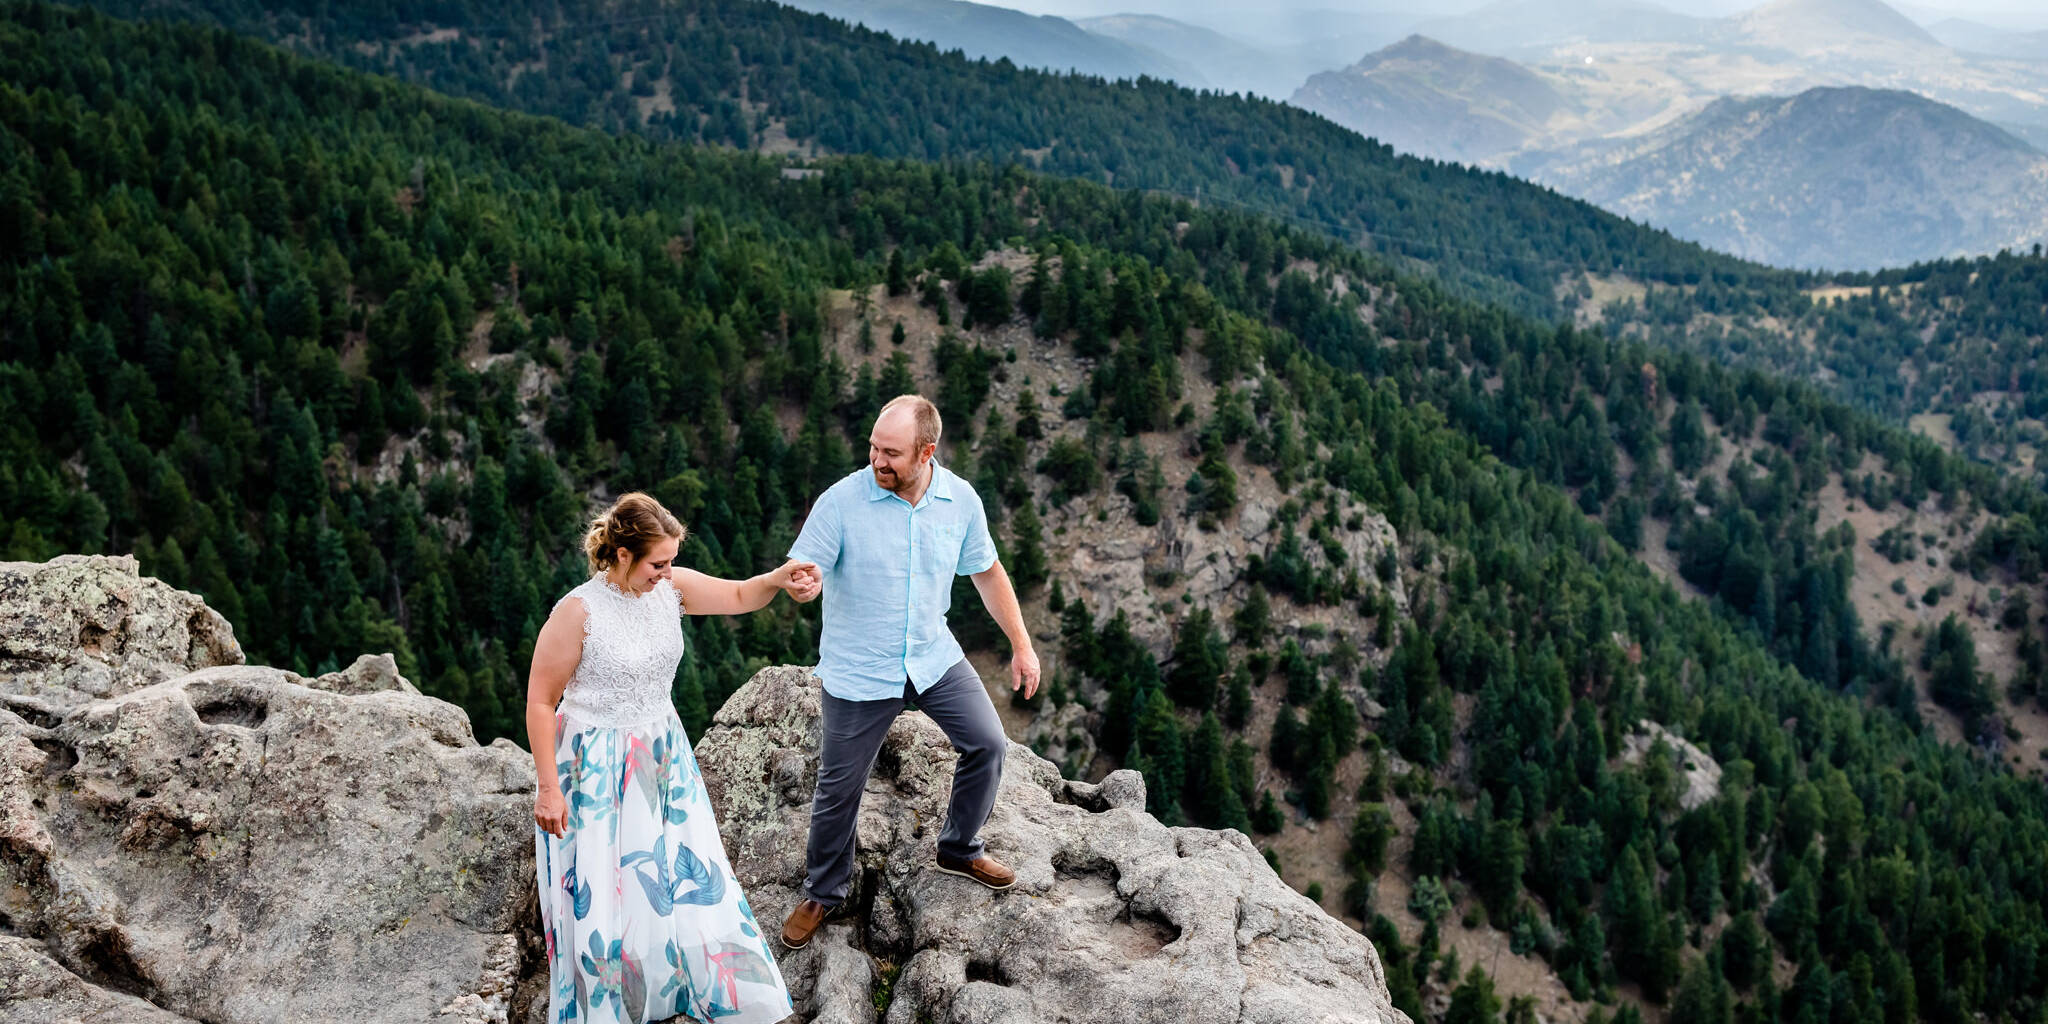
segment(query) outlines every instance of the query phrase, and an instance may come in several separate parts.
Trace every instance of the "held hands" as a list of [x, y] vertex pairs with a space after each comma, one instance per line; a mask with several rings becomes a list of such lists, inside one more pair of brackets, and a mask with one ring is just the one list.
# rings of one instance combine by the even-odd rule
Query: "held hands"
[[773, 583], [780, 589], [787, 591], [792, 599], [799, 603], [806, 603], [816, 598], [822, 590], [822, 574], [814, 563], [790, 560], [773, 572]]
[[536, 824], [544, 831], [558, 838], [564, 837], [566, 833], [567, 808], [565, 798], [559, 788], [544, 786], [537, 791], [534, 813]]
[[1010, 666], [1013, 693], [1021, 687], [1027, 700], [1034, 696], [1040, 681], [1040, 663], [1034, 649], [1027, 647], [1013, 654]]

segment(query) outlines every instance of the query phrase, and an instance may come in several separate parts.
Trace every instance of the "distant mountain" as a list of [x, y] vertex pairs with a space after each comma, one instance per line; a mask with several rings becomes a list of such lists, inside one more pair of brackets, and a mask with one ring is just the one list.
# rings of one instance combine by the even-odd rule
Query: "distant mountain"
[[1715, 31], [1714, 21], [1684, 15], [1642, 0], [1499, 0], [1471, 13], [1423, 21], [1414, 28], [1416, 32], [1460, 48], [1496, 55], [1522, 56], [1564, 45], [1647, 41], [1696, 42], [1707, 40]]
[[2035, 148], [2048, 153], [2048, 124], [2001, 121], [1991, 121], [1998, 127], [2016, 136]]
[[1547, 78], [1513, 61], [1466, 52], [1415, 34], [1342, 70], [1315, 74], [1289, 100], [1407, 153], [1477, 164], [1524, 147], [1548, 130], [1553, 119], [1576, 108], [1575, 101], [1555, 88]]
[[1940, 49], [1943, 44], [1911, 19], [1879, 0], [1776, 0], [1730, 19], [1743, 43], [1799, 54], [1814, 55], [1835, 53], [1866, 57], [1872, 44], [1913, 49]]
[[2008, 132], [1947, 106], [1908, 92], [1851, 87], [1812, 89], [1794, 96], [1718, 100], [1690, 117], [1636, 139], [1595, 141], [1555, 155], [1525, 157], [1514, 170], [1704, 245], [1777, 265], [1857, 269], [2027, 245], [2048, 238], [2048, 157]]
[[1851, 86], [1910, 91], [1950, 105], [2037, 143], [2048, 138], [2048, 60], [2026, 60], [1998, 53], [2023, 49], [2035, 38], [2030, 32], [2010, 31], [2003, 51], [1954, 48], [1882, 0], [1777, 0], [1729, 17], [1696, 18], [1630, 0], [1589, 0], [1597, 6], [1585, 8], [1559, 0], [1504, 0], [1469, 15], [1430, 22], [1417, 31], [1457, 48], [1518, 60], [1548, 78], [1553, 87], [1577, 98], [1585, 110], [1579, 123], [1555, 125], [1551, 148], [1598, 137], [1633, 138], [1668, 125], [1725, 96], [1795, 95], [1816, 87]]
[[1282, 100], [1300, 84], [1305, 73], [1272, 52], [1251, 46], [1212, 30], [1158, 15], [1144, 14], [1121, 14], [1075, 20], [1074, 24], [1093, 34], [1166, 56], [1178, 65], [1193, 68], [1211, 87], [1234, 92], [1248, 92]]
[[2023, 60], [2048, 61], [2048, 30], [2019, 32], [1966, 19], [1949, 18], [1927, 26], [1928, 33], [1944, 44], [1958, 50]]
[[933, 42], [943, 50], [962, 50], [968, 58], [1007, 59], [1019, 66], [1096, 75], [1108, 79], [1128, 79], [1145, 75], [1199, 88], [1211, 83], [1192, 64], [1176, 61], [1155, 50], [1087, 30], [1064, 18], [1032, 15], [1009, 8], [954, 0], [790, 0], [789, 6], [859, 24], [903, 39]]

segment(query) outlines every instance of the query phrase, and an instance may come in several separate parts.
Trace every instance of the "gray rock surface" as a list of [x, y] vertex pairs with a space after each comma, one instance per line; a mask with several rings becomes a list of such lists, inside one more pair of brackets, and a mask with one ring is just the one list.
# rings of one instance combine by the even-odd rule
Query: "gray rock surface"
[[142, 999], [89, 984], [51, 958], [40, 943], [14, 936], [0, 936], [0, 1022], [15, 1024], [85, 1024], [89, 1022], [120, 1022], [124, 1024], [195, 1024], [194, 1019], [166, 1011]]
[[[277, 669], [221, 663], [240, 656], [227, 627], [192, 596], [137, 576], [123, 560], [64, 560], [44, 566], [7, 566], [0, 593], [41, 595], [25, 628], [0, 621], [0, 640], [17, 660], [0, 680], [0, 1022], [535, 1022], [545, 1010], [545, 969], [538, 938], [532, 850], [530, 758], [509, 741], [478, 747], [460, 709], [416, 691], [387, 656], [364, 656], [348, 669], [309, 680]], [[1097, 785], [1065, 781], [1051, 763], [1012, 743], [1002, 795], [986, 833], [994, 852], [1019, 871], [1018, 887], [998, 894], [931, 866], [955, 755], [927, 717], [907, 714], [888, 734], [860, 822], [862, 868], [850, 914], [782, 963], [803, 1020], [868, 1024], [1039, 1022], [1397, 1022], [1372, 945], [1280, 882], [1242, 834], [1163, 826], [1144, 812], [1144, 779], [1116, 771]], [[804, 668], [764, 669], [728, 702], [696, 747], [738, 876], [771, 928], [798, 898], [818, 735], [819, 689]], [[60, 637], [91, 621], [106, 642], [96, 652], [66, 653]]]
[[1695, 744], [1653, 721], [1645, 719], [1638, 722], [1636, 729], [1624, 737], [1624, 748], [1619, 760], [1630, 765], [1640, 764], [1660, 741], [1669, 748], [1672, 762], [1680, 776], [1682, 788], [1679, 798], [1681, 808], [1690, 811], [1709, 803], [1719, 796], [1722, 768], [1715, 759]]
[[[272, 668], [219, 664], [241, 656], [226, 625], [193, 596], [135, 576], [132, 561], [61, 560], [44, 567], [6, 566], [0, 592], [11, 603], [36, 593], [31, 620], [0, 623], [11, 671], [0, 679], [0, 1022], [201, 1020], [211, 1022], [506, 1020], [542, 990], [545, 966], [534, 952], [530, 758], [510, 742], [478, 747], [460, 708], [418, 693], [386, 656], [365, 656], [347, 670], [310, 680]], [[60, 644], [88, 626], [101, 647], [67, 655]], [[80, 701], [93, 688], [109, 696]]]
[[[1280, 882], [1248, 839], [1238, 832], [1166, 827], [1143, 812], [1144, 783], [1134, 772], [1115, 772], [1099, 786], [1070, 782], [1020, 744], [1010, 744], [1002, 793], [984, 834], [994, 854], [1018, 871], [1018, 885], [1000, 894], [932, 866], [955, 757], [939, 728], [914, 712], [896, 722], [879, 753], [859, 822], [860, 869], [848, 919], [828, 923], [811, 946], [782, 958], [801, 1013], [823, 1020], [908, 1024], [923, 1019], [952, 1024], [1008, 1022], [1406, 1022], [1390, 1004], [1379, 959], [1368, 941]], [[697, 748], [734, 866], [763, 918], [775, 922], [797, 902], [819, 730], [818, 685], [800, 668], [763, 669], [725, 704]], [[891, 997], [880, 1015], [866, 994], [896, 966]]]
[[0, 671], [0, 691], [62, 707], [138, 689], [196, 668], [243, 663], [243, 654], [227, 622], [195, 596], [139, 574], [134, 557], [65, 555], [46, 563], [0, 562]]

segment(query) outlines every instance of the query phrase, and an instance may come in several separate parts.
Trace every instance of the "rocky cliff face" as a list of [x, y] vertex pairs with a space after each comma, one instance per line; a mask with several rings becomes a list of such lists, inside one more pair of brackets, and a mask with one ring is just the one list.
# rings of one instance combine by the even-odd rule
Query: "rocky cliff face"
[[[194, 597], [137, 576], [132, 559], [67, 559], [0, 570], [0, 894], [0, 1022], [534, 1021], [545, 1007], [534, 907], [529, 758], [511, 742], [478, 747], [459, 708], [421, 694], [381, 655], [318, 679], [244, 664], [227, 626]], [[851, 914], [783, 963], [804, 1019], [835, 1022], [1396, 1021], [1372, 945], [1282, 884], [1243, 835], [1163, 826], [1144, 812], [1143, 780], [1125, 771], [1096, 786], [1062, 780], [1051, 764], [1012, 744], [1002, 798], [986, 833], [995, 852], [1019, 870], [1020, 885], [1001, 894], [931, 869], [954, 757], [935, 725], [913, 713], [894, 726], [878, 762], [860, 824], [863, 868]], [[817, 688], [800, 668], [768, 668], [724, 706], [697, 748], [737, 871], [763, 916], [775, 921], [797, 898], [818, 727]]]
[[[878, 757], [858, 825], [861, 869], [849, 921], [828, 924], [811, 946], [783, 959], [801, 1009], [820, 1020], [909, 1024], [922, 1020], [1016, 1024], [1043, 1022], [1406, 1022], [1389, 1002], [1380, 960], [1368, 941], [1283, 884], [1246, 837], [1236, 832], [1164, 827], [1144, 811], [1144, 784], [1136, 772], [1116, 771], [1099, 786], [1063, 780], [1053, 765], [1012, 742], [1000, 798], [984, 834], [992, 853], [1018, 871], [1018, 885], [1002, 894], [936, 870], [933, 863], [955, 757], [939, 729], [921, 714], [910, 714], [893, 726]], [[697, 748], [730, 854], [758, 906], [787, 909], [798, 897], [819, 727], [819, 691], [802, 669], [763, 670], [725, 704]], [[901, 966], [884, 1010], [873, 997], [880, 965]]]

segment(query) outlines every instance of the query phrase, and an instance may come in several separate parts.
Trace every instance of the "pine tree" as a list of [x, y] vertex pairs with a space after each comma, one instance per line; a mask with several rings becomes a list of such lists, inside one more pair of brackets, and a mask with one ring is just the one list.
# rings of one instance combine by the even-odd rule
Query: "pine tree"
[[1225, 795], [1234, 796], [1234, 787], [1229, 779], [1224, 740], [1221, 724], [1213, 713], [1204, 714], [1201, 724], [1187, 740], [1183, 803], [1190, 821], [1205, 827], [1218, 827]]
[[1262, 792], [1259, 806], [1251, 813], [1251, 823], [1254, 830], [1261, 834], [1272, 834], [1278, 832], [1285, 825], [1285, 818], [1271, 791], [1266, 790]]
[[1376, 876], [1385, 868], [1385, 850], [1395, 831], [1390, 813], [1384, 804], [1369, 803], [1361, 806], [1355, 815], [1349, 837], [1346, 859], [1347, 866], [1364, 869], [1370, 875]]
[[1231, 671], [1224, 707], [1224, 721], [1232, 730], [1243, 730], [1249, 721], [1252, 708], [1251, 673], [1246, 666], [1240, 664]]
[[909, 289], [908, 275], [904, 263], [901, 248], [893, 248], [890, 253], [885, 273], [885, 278], [887, 294], [893, 297], [905, 295]]
[[1027, 498], [1020, 506], [1011, 524], [1012, 542], [1005, 564], [1019, 593], [1029, 593], [1049, 579], [1049, 568], [1042, 525], [1033, 501]]
[[1165, 820], [1176, 820], [1180, 812], [1179, 798], [1185, 779], [1184, 742], [1178, 719], [1165, 695], [1153, 689], [1142, 703], [1133, 738], [1133, 748], [1142, 750], [1147, 760], [1148, 810]]
[[1498, 1024], [1501, 1003], [1494, 990], [1493, 982], [1476, 964], [1466, 974], [1462, 983], [1453, 990], [1449, 1006], [1444, 1017], [1444, 1024]]
[[1734, 1024], [1733, 994], [1709, 957], [1695, 961], [1687, 971], [1672, 1000], [1668, 1021], [1672, 1024]]
[[1194, 609], [1183, 617], [1178, 629], [1166, 680], [1168, 691], [1177, 705], [1205, 712], [1214, 705], [1219, 681], [1229, 668], [1227, 648], [1215, 628], [1212, 614], [1207, 607]]
[[1043, 436], [1041, 417], [1041, 410], [1034, 392], [1030, 387], [1026, 387], [1020, 392], [1014, 407], [1015, 421], [1014, 432], [1020, 439], [1035, 440]]
[[1248, 591], [1245, 599], [1233, 616], [1232, 622], [1236, 641], [1239, 645], [1249, 648], [1258, 648], [1264, 644], [1271, 625], [1271, 609], [1269, 597], [1263, 585], [1255, 582]]

